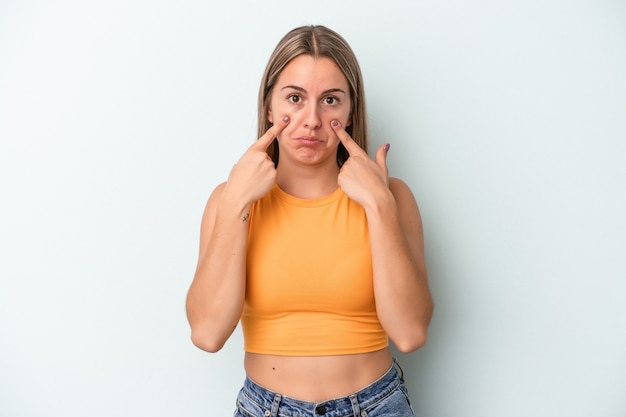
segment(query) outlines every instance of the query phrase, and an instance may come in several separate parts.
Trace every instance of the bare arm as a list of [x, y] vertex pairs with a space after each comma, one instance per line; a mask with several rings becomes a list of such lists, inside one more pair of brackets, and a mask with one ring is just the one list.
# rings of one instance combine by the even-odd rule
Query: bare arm
[[248, 217], [251, 205], [269, 191], [276, 181], [276, 171], [273, 163], [266, 152], [267, 147], [288, 123], [288, 119], [283, 119], [270, 129], [250, 147], [233, 168], [226, 183], [220, 184], [211, 195], [207, 203], [202, 220], [199, 256], [194, 278], [187, 295], [186, 308], [193, 343], [201, 349], [211, 352], [215, 352], [221, 349], [236, 327], [241, 315], [245, 296], [247, 239], [248, 233]]
[[424, 257], [424, 248], [421, 218], [417, 204], [409, 188], [401, 180], [390, 178], [389, 183], [390, 192], [387, 196], [379, 198], [376, 205], [367, 211], [373, 262], [375, 295], [378, 316], [383, 326], [400, 351], [408, 352], [418, 349], [427, 341], [428, 327], [433, 313], [433, 303], [428, 285], [427, 274]]
[[245, 292], [245, 272], [247, 229], [247, 222], [243, 221], [250, 204], [242, 206], [228, 200], [228, 196], [224, 194], [226, 183], [217, 187], [209, 199], [202, 219], [199, 256], [195, 275], [187, 296], [187, 316], [191, 327], [193, 343], [201, 349], [211, 352], [216, 352], [222, 347], [235, 328], [240, 318]]
[[331, 124], [337, 135], [348, 151], [350, 156], [339, 172], [338, 183], [348, 196], [363, 206], [367, 215], [373, 264], [374, 288], [377, 312], [381, 324], [400, 351], [409, 352], [418, 349], [426, 342], [429, 325], [433, 309], [433, 304], [428, 284], [424, 255], [423, 233], [419, 209], [412, 193], [406, 184], [400, 180], [388, 177], [388, 170], [386, 164], [388, 145], [382, 147], [377, 151], [375, 161], [371, 159], [338, 124]]

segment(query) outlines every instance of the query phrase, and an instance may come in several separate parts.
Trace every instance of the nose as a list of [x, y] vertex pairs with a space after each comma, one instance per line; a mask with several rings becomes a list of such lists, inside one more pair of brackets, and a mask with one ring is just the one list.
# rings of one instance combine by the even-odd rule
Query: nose
[[305, 110], [304, 121], [304, 126], [309, 129], [318, 129], [321, 125], [321, 119], [319, 113], [319, 109], [316, 103], [310, 103]]

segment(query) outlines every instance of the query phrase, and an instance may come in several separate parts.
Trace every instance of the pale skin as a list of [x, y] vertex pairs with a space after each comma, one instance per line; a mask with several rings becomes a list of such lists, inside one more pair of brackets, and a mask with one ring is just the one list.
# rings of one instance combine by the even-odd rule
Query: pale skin
[[[263, 196], [276, 184], [289, 194], [308, 199], [323, 197], [340, 187], [349, 197], [364, 207], [368, 220], [374, 277], [374, 290], [378, 317], [387, 334], [401, 352], [413, 352], [425, 343], [433, 306], [428, 284], [424, 256], [423, 234], [419, 210], [413, 194], [405, 183], [389, 176], [386, 160], [389, 144], [381, 146], [372, 160], [344, 130], [351, 122], [349, 87], [345, 76], [332, 60], [304, 55], [293, 59], [281, 73], [272, 93], [268, 118], [274, 125], [248, 149], [232, 169], [226, 182], [219, 185], [210, 196], [202, 220], [198, 266], [187, 298], [187, 313], [192, 331], [192, 341], [200, 348], [213, 353], [220, 350], [238, 324], [244, 303], [246, 280], [247, 218], [251, 205]], [[247, 376], [271, 390], [293, 397], [311, 401], [320, 401], [350, 394], [376, 380], [391, 366], [391, 351], [387, 348], [376, 352], [350, 355], [295, 357], [246, 353], [244, 364]], [[277, 169], [265, 151], [275, 138], [279, 139], [280, 161]], [[341, 142], [351, 155], [340, 170], [336, 162], [336, 153]]]

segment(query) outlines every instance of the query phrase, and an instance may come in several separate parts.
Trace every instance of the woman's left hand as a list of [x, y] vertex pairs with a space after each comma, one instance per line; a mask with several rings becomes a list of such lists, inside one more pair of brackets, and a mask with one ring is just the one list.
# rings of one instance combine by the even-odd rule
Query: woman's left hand
[[375, 160], [372, 160], [369, 156], [350, 136], [341, 125], [340, 121], [332, 120], [331, 126], [335, 133], [350, 155], [346, 162], [343, 165], [338, 176], [338, 185], [350, 198], [366, 208], [374, 205], [376, 200], [385, 193], [389, 193], [389, 182], [388, 169], [386, 163], [386, 159], [389, 148], [389, 144], [382, 145], [376, 152]]

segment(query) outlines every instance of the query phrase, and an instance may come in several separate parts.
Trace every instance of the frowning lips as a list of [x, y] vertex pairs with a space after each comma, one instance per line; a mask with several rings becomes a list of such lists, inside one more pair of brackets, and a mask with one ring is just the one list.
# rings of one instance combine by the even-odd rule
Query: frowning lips
[[323, 142], [316, 136], [303, 136], [295, 139], [298, 142], [303, 145], [309, 146], [313, 146]]

